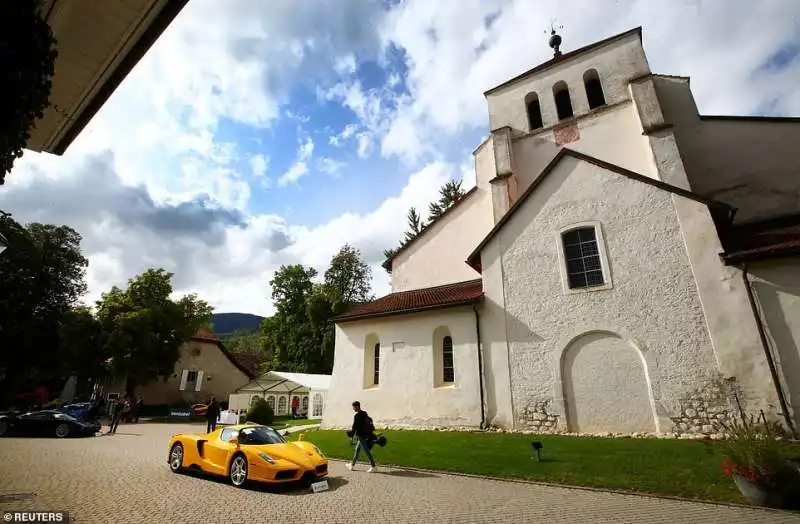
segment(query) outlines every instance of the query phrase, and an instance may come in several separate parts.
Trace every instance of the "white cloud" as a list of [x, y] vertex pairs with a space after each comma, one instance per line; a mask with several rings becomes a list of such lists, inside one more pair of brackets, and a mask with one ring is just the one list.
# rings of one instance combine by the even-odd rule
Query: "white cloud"
[[341, 171], [346, 165], [345, 163], [328, 157], [325, 157], [319, 160], [318, 169], [323, 172], [331, 176], [336, 177], [340, 175]]
[[305, 176], [309, 172], [308, 163], [313, 154], [314, 148], [314, 143], [311, 138], [307, 138], [307, 140], [300, 145], [295, 163], [282, 175], [278, 178], [277, 185], [280, 187], [284, 187], [290, 184], [297, 183], [301, 177]]
[[[376, 293], [388, 292], [388, 278], [380, 267], [382, 250], [393, 245], [402, 235], [409, 206], [425, 209], [448, 177], [463, 178], [465, 189], [474, 184], [473, 143], [462, 143], [461, 132], [487, 128], [484, 90], [549, 58], [544, 31], [553, 16], [563, 25], [564, 52], [643, 24], [645, 49], [654, 72], [690, 75], [700, 110], [705, 113], [749, 113], [767, 105], [784, 114], [800, 115], [800, 96], [796, 87], [800, 64], [797, 58], [781, 70], [758, 68], [767, 58], [796, 40], [798, 11], [795, 0], [762, 1], [756, 10], [745, 0], [680, 0], [658, 4], [643, 0], [592, 1], [578, 0], [549, 5], [523, 0], [404, 1], [396, 4], [388, 18], [379, 11], [383, 2], [362, 0], [274, 1], [269, 2], [193, 0], [63, 157], [26, 152], [0, 192], [0, 206], [22, 221], [40, 220], [71, 224], [82, 233], [89, 258], [90, 299], [154, 264], [174, 271], [179, 292], [198, 292], [220, 310], [270, 313], [268, 280], [283, 263], [305, 263], [321, 268], [346, 241], [361, 249], [375, 269]], [[305, 108], [283, 107], [291, 91], [303, 82], [316, 87], [321, 99], [342, 103], [358, 120], [328, 139], [333, 146], [352, 145], [362, 159], [376, 151], [415, 166], [404, 189], [366, 213], [347, 213], [313, 228], [290, 221], [291, 200], [282, 209], [258, 215], [252, 212], [253, 188], [237, 166], [267, 185], [271, 153], [265, 139], [254, 156], [249, 143], [228, 143], [219, 136], [218, 125], [222, 119], [268, 131], [275, 119], [284, 116], [311, 128]], [[402, 48], [405, 63], [388, 74], [386, 85], [368, 89], [352, 74], [364, 54], [387, 58], [390, 45]], [[294, 165], [281, 177], [285, 186], [307, 176], [314, 159], [314, 142], [308, 138], [300, 145]], [[343, 167], [326, 155], [313, 165], [321, 171], [347, 169], [348, 176], [365, 176], [358, 162]], [[464, 155], [442, 161], [441, 144], [455, 142]]]

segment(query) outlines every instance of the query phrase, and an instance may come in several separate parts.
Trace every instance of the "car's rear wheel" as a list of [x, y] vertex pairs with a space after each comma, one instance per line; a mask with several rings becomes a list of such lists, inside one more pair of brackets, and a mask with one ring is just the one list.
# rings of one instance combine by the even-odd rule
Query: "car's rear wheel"
[[68, 424], [63, 423], [58, 425], [55, 429], [55, 436], [59, 438], [62, 438], [67, 437], [70, 431], [70, 428]]
[[170, 462], [169, 460], [170, 469], [175, 473], [180, 472], [183, 466], [183, 461], [184, 451], [183, 447], [181, 443], [175, 443], [172, 447], [170, 451]]
[[231, 463], [229, 476], [232, 484], [237, 487], [242, 487], [247, 480], [248, 466], [247, 461], [244, 455], [239, 454], [234, 457]]

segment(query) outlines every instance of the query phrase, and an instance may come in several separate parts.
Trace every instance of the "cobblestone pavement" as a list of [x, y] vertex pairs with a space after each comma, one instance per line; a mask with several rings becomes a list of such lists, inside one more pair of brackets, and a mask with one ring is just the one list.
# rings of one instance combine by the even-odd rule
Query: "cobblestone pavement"
[[[210, 524], [279, 522], [283, 524], [376, 522], [397, 523], [580, 523], [584, 522], [601, 523], [800, 523], [800, 516], [759, 510], [509, 482], [381, 468], [377, 472], [347, 471], [341, 462], [331, 463], [331, 491], [314, 494], [301, 490], [258, 488], [238, 489], [226, 483], [196, 476], [172, 474], [166, 462], [168, 437], [177, 432], [201, 432], [200, 426], [157, 424], [121, 425], [116, 435], [82, 439], [0, 439], [0, 509], [68, 510], [75, 523], [199, 523]], [[8, 502], [8, 494], [34, 493], [32, 500]]]

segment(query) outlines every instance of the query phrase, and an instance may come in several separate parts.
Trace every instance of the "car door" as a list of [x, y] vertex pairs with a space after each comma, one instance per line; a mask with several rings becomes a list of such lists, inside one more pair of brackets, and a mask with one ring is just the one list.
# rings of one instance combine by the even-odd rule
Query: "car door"
[[37, 437], [46, 435], [52, 423], [53, 418], [51, 412], [41, 411], [24, 414], [20, 416], [16, 422], [16, 427], [17, 433], [21, 436]]
[[235, 448], [229, 441], [234, 438], [238, 437], [239, 429], [229, 428], [225, 428], [220, 433], [218, 438], [210, 440], [204, 444], [204, 456], [208, 464], [216, 472], [225, 475], [228, 458]]

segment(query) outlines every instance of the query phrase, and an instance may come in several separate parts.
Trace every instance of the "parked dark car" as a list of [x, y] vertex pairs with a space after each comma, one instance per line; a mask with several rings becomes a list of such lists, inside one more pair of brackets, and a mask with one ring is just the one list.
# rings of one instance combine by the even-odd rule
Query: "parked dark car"
[[20, 414], [6, 414], [0, 415], [0, 437], [11, 436], [46, 437], [55, 437], [59, 438], [70, 437], [84, 437], [93, 436], [102, 429], [100, 424], [95, 422], [84, 422], [66, 413], [56, 410], [42, 410]]
[[81, 421], [89, 421], [89, 415], [92, 404], [88, 402], [82, 402], [78, 403], [66, 404], [62, 406], [57, 410], [68, 414], [77, 419]]

